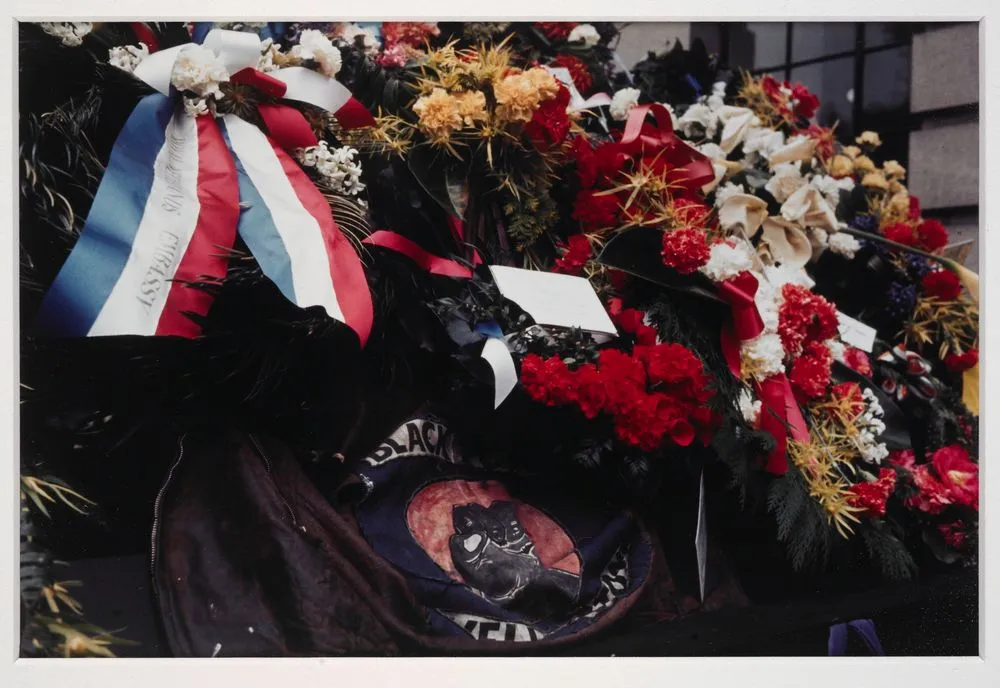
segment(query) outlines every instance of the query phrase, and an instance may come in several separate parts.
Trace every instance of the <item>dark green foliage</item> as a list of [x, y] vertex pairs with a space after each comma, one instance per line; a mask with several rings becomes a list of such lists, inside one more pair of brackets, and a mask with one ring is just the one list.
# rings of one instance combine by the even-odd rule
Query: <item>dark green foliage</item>
[[822, 508], [810, 495], [803, 476], [794, 466], [790, 465], [789, 470], [784, 476], [775, 479], [768, 490], [767, 507], [776, 519], [778, 539], [786, 545], [789, 559], [795, 571], [813, 571], [825, 566], [831, 550], [831, 539], [835, 534]]
[[916, 563], [904, 545], [891, 531], [887, 523], [880, 520], [870, 520], [863, 527], [859, 528], [859, 534], [863, 541], [867, 552], [873, 563], [887, 581], [897, 581], [909, 579], [915, 575], [917, 571]]

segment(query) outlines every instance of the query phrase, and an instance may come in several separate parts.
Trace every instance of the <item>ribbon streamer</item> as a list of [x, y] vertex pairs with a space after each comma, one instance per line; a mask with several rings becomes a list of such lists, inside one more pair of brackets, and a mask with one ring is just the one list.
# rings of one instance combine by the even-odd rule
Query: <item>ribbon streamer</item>
[[[189, 44], [155, 52], [138, 65], [136, 75], [161, 93], [144, 97], [130, 116], [114, 144], [108, 165], [79, 240], [44, 299], [37, 323], [40, 333], [48, 336], [170, 335], [193, 338], [201, 331], [188, 314], [206, 315], [211, 305], [211, 294], [189, 286], [194, 282], [223, 282], [229, 253], [238, 231], [266, 274], [290, 301], [301, 307], [322, 306], [330, 316], [352, 327], [363, 346], [372, 328], [372, 303], [360, 259], [338, 227], [323, 196], [285, 149], [316, 145], [317, 140], [302, 114], [289, 106], [267, 105], [260, 107], [269, 135], [231, 114], [218, 121], [209, 114], [194, 118], [177, 105], [169, 81], [174, 62]], [[203, 43], [214, 50], [238, 82], [250, 83], [273, 96], [297, 99], [338, 113], [354, 99], [343, 85], [298, 66], [262, 75], [254, 69], [261, 53], [257, 35], [212, 29]], [[353, 107], [350, 117], [360, 120]]]
[[862, 639], [872, 654], [876, 656], [885, 656], [885, 652], [879, 639], [873, 621], [869, 619], [863, 619], [832, 625], [829, 630], [828, 649], [828, 656], [846, 656], [849, 629], [853, 629]]

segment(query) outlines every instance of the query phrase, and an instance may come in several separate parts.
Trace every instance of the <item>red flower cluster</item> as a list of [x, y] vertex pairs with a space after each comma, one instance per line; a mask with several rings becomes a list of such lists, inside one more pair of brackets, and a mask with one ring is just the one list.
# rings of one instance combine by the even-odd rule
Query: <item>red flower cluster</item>
[[800, 403], [804, 403], [808, 400], [821, 398], [825, 395], [830, 382], [833, 359], [828, 347], [820, 342], [810, 342], [804, 346], [802, 355], [795, 360], [789, 374], [789, 379], [796, 397]]
[[574, 202], [573, 219], [579, 221], [584, 231], [604, 229], [618, 224], [619, 206], [617, 198], [613, 194], [600, 195], [593, 191], [588, 190], [578, 194]]
[[959, 278], [952, 272], [948, 270], [938, 270], [926, 273], [922, 280], [922, 286], [924, 293], [931, 297], [944, 301], [952, 301], [958, 298], [961, 293], [962, 288]]
[[908, 219], [915, 222], [920, 219], [922, 212], [919, 196], [909, 195], [909, 204]]
[[768, 75], [762, 79], [761, 86], [780, 113], [788, 119], [792, 116], [808, 120], [814, 116], [820, 105], [818, 98], [803, 85], [799, 83], [792, 85], [788, 81], [780, 82]]
[[852, 506], [865, 509], [867, 514], [873, 517], [884, 517], [886, 513], [886, 504], [895, 487], [897, 475], [894, 470], [887, 468], [881, 468], [878, 479], [874, 481], [853, 484], [849, 489], [848, 503]]
[[957, 373], [962, 373], [974, 367], [978, 364], [979, 356], [978, 348], [972, 348], [961, 354], [949, 354], [943, 361], [950, 372]]
[[576, 56], [567, 54], [560, 54], [551, 62], [549, 66], [556, 68], [562, 67], [568, 70], [576, 87], [581, 94], [585, 95], [589, 92], [593, 85], [593, 79], [585, 63]]
[[873, 373], [869, 357], [864, 351], [854, 347], [848, 346], [845, 350], [843, 363], [856, 372], [870, 379]]
[[566, 41], [572, 31], [578, 24], [574, 22], [535, 22], [535, 27], [539, 29], [549, 40], [559, 42]]
[[682, 274], [690, 274], [707, 263], [710, 257], [710, 249], [707, 243], [705, 234], [702, 230], [692, 227], [686, 227], [668, 231], [663, 234], [661, 254], [664, 264], [676, 270]]
[[851, 382], [844, 382], [834, 386], [829, 390], [832, 397], [842, 398], [851, 402], [851, 411], [855, 414], [859, 414], [863, 412], [865, 408], [861, 387], [857, 383]]
[[[656, 344], [657, 330], [643, 322], [644, 316], [642, 312], [636, 309], [619, 309], [611, 308], [611, 316], [613, 321], [624, 333], [632, 335], [637, 345], [644, 346], [651, 346]], [[617, 298], [612, 301], [621, 302]]]
[[713, 395], [701, 362], [685, 347], [675, 344], [637, 345], [632, 355], [611, 348], [599, 352], [597, 365], [585, 364], [572, 372], [558, 356], [545, 359], [531, 353], [522, 361], [521, 384], [533, 399], [551, 406], [575, 404], [591, 420], [603, 411], [613, 417], [615, 433], [619, 440], [647, 451], [658, 449], [667, 437], [678, 446], [688, 446], [697, 436], [706, 446], [721, 419], [706, 406]]
[[835, 307], [823, 297], [813, 293], [803, 285], [787, 284], [782, 287], [783, 302], [779, 309], [779, 319], [778, 332], [786, 351], [794, 356], [809, 342], [821, 342], [833, 337], [838, 333], [839, 321]]
[[570, 120], [566, 110], [570, 100], [570, 94], [568, 89], [560, 85], [557, 96], [542, 103], [535, 112], [532, 118], [525, 127], [524, 131], [538, 151], [544, 151], [563, 142], [570, 131]]
[[440, 34], [440, 30], [435, 23], [409, 22], [383, 22], [382, 27], [382, 37], [385, 50], [389, 50], [397, 45], [406, 45], [416, 48], [422, 47], [429, 38]]
[[578, 234], [570, 237], [567, 242], [566, 250], [553, 266], [552, 272], [564, 274], [577, 275], [581, 274], [585, 266], [592, 256], [592, 251], [590, 243], [584, 235]]
[[586, 136], [576, 136], [572, 141], [568, 156], [576, 163], [578, 177], [582, 189], [592, 188], [597, 182], [598, 170], [597, 157], [592, 146]]
[[958, 550], [962, 549], [966, 543], [967, 539], [967, 534], [961, 522], [957, 521], [951, 523], [938, 525], [938, 530], [948, 547]]
[[882, 229], [882, 234], [888, 239], [904, 245], [918, 248], [930, 252], [935, 252], [947, 245], [949, 238], [948, 230], [938, 220], [926, 220], [917, 224], [910, 224], [906, 222], [897, 222]]
[[888, 463], [904, 468], [908, 470], [913, 470], [916, 458], [915, 452], [911, 449], [891, 451], [887, 459]]
[[967, 452], [959, 445], [952, 445], [936, 450], [930, 463], [913, 467], [911, 475], [914, 483], [919, 492], [906, 500], [906, 506], [931, 514], [938, 514], [951, 505], [970, 507], [978, 511], [979, 485], [979, 466], [970, 459]]

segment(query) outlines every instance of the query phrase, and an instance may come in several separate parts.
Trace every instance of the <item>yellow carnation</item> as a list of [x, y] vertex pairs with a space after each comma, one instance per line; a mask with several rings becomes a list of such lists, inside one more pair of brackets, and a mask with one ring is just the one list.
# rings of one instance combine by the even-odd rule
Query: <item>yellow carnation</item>
[[862, 178], [862, 185], [867, 188], [871, 189], [888, 190], [888, 183], [883, 175], [879, 172], [869, 172]]
[[863, 131], [856, 139], [856, 141], [859, 145], [868, 146], [875, 148], [879, 147], [882, 143], [878, 133], [871, 131]]
[[473, 126], [475, 122], [484, 120], [488, 117], [485, 109], [486, 103], [484, 93], [478, 91], [462, 92], [456, 96], [458, 112], [463, 122], [467, 126]]
[[889, 179], [901, 179], [905, 177], [906, 171], [904, 167], [894, 160], [890, 160], [883, 164], [883, 171]]
[[497, 116], [501, 121], [512, 122], [527, 122], [531, 120], [540, 103], [553, 97], [558, 93], [558, 83], [545, 69], [533, 68], [526, 72], [508, 75], [494, 85], [494, 92], [498, 105], [496, 112]]
[[909, 197], [907, 191], [901, 191], [894, 193], [889, 202], [889, 208], [892, 213], [903, 216], [907, 215], [909, 211]]
[[829, 171], [830, 175], [836, 178], [841, 178], [849, 176], [853, 173], [854, 166], [852, 160], [845, 155], [837, 155], [831, 160]]
[[876, 168], [872, 160], [866, 156], [862, 155], [854, 159], [854, 167], [857, 172], [865, 173], [874, 172]]
[[524, 74], [538, 90], [542, 101], [556, 97], [559, 91], [559, 84], [553, 75], [543, 68], [533, 68], [524, 73]]
[[845, 146], [842, 153], [852, 160], [857, 158], [862, 153], [861, 149], [856, 146]]
[[459, 110], [459, 100], [440, 88], [434, 88], [431, 94], [419, 98], [413, 106], [413, 110], [418, 116], [418, 122], [420, 129], [433, 139], [440, 141], [447, 141], [452, 133], [462, 127], [463, 118]]

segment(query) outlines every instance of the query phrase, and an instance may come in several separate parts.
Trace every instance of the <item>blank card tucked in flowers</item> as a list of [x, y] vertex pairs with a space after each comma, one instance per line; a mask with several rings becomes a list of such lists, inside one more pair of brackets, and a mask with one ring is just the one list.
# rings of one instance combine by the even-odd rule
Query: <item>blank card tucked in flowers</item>
[[516, 303], [540, 325], [580, 328], [594, 333], [615, 336], [617, 331], [606, 310], [587, 279], [581, 277], [501, 266], [489, 266], [495, 282], [504, 297]]

